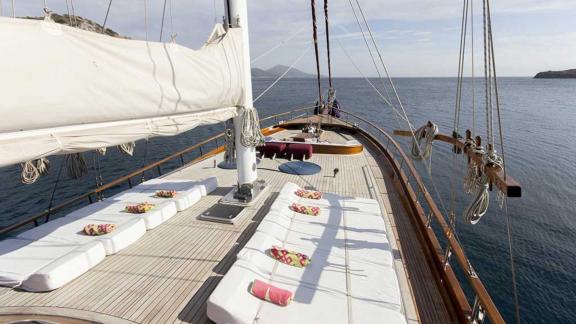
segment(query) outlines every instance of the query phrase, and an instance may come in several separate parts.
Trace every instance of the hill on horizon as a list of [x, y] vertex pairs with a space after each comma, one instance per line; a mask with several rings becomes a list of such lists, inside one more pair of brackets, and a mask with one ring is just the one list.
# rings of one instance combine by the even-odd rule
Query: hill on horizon
[[[289, 67], [282, 65], [276, 65], [268, 69], [254, 68], [251, 69], [252, 73], [252, 79], [271, 79], [280, 77]], [[292, 68], [283, 78], [314, 78], [317, 76], [302, 71], [295, 68]]]

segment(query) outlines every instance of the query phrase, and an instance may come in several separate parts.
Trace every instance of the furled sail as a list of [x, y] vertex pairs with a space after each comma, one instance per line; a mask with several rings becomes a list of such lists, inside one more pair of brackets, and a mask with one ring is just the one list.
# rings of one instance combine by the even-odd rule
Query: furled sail
[[221, 122], [237, 115], [237, 107], [243, 106], [242, 34], [240, 29], [231, 29], [226, 32], [221, 25], [216, 25], [206, 44], [197, 51], [172, 43], [161, 43], [115, 38], [46, 21], [0, 18], [0, 167], [49, 155], [79, 152], [116, 145], [150, 137], [176, 135], [200, 125]]

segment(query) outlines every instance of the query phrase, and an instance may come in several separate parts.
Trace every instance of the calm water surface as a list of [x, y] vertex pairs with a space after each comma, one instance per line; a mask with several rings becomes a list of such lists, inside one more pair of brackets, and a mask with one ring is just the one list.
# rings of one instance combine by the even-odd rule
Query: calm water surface
[[[502, 102], [505, 145], [508, 173], [523, 184], [523, 198], [509, 200], [509, 212], [512, 220], [522, 319], [527, 323], [573, 323], [573, 308], [576, 304], [576, 147], [573, 143], [576, 133], [576, 80], [537, 80], [526, 78], [502, 78], [499, 83]], [[513, 321], [512, 287], [509, 266], [505, 215], [493, 201], [490, 210], [477, 226], [465, 224], [459, 216], [457, 224], [458, 233], [473, 264], [497, 304], [508, 321]], [[396, 80], [399, 92], [414, 125], [418, 127], [430, 119], [439, 124], [442, 132], [451, 134], [456, 81], [450, 78], [412, 78]], [[50, 175], [42, 178], [34, 185], [22, 185], [19, 181], [19, 167], [0, 168], [0, 226], [11, 224], [47, 207], [55, 185], [61, 158], [51, 158], [52, 164]], [[176, 137], [152, 139], [148, 145], [138, 142], [134, 157], [126, 158], [112, 149], [101, 160], [101, 174], [106, 182], [224, 130], [223, 125], [213, 125], [200, 128]], [[388, 130], [405, 127], [370, 89], [363, 79], [335, 79], [338, 97], [344, 109], [355, 112], [376, 122]], [[301, 106], [308, 106], [315, 99], [314, 80], [286, 80], [281, 82], [256, 104], [262, 117]], [[434, 145], [432, 177], [445, 203], [449, 202], [449, 188], [452, 160], [449, 146], [439, 142]], [[97, 170], [94, 166], [96, 157], [90, 153], [86, 157], [90, 165], [90, 174], [80, 181], [66, 179], [65, 171], [55, 190], [54, 205], [93, 188]], [[458, 210], [460, 215], [470, 198], [460, 191], [465, 164], [461, 156], [458, 160]], [[472, 127], [471, 92], [466, 89], [462, 117], [462, 129]], [[485, 114], [479, 110], [476, 119], [478, 132], [484, 135]], [[261, 92], [271, 81], [258, 79], [254, 86], [255, 95]], [[164, 168], [165, 172], [178, 167], [179, 163], [175, 161]], [[431, 181], [421, 164], [417, 163], [426, 182]], [[478, 86], [476, 97], [481, 108], [482, 89]], [[146, 178], [158, 176], [156, 172], [146, 174]], [[191, 159], [196, 156], [190, 153], [185, 159]], [[117, 187], [109, 195], [125, 187]], [[398, 139], [406, 146], [407, 139]], [[469, 89], [470, 79], [464, 86]]]

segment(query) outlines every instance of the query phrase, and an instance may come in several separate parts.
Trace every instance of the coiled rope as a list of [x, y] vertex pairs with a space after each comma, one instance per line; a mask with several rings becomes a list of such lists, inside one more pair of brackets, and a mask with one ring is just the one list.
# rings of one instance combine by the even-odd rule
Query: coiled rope
[[264, 140], [264, 136], [261, 131], [260, 126], [259, 118], [256, 109], [250, 108], [242, 107], [240, 113], [242, 116], [241, 136], [240, 141], [243, 146], [248, 147], [255, 147], [261, 144]]
[[488, 208], [489, 204], [489, 180], [487, 176], [483, 174], [480, 177], [476, 178], [475, 184], [476, 190], [474, 198], [470, 205], [467, 208], [464, 213], [464, 217], [465, 221], [471, 224], [477, 224], [480, 219], [486, 212]]
[[[412, 141], [412, 148], [411, 152], [414, 159], [419, 160], [426, 159], [430, 158], [432, 151], [432, 144], [435, 138], [439, 131], [437, 125], [429, 121], [427, 124], [421, 127], [414, 133], [414, 137]], [[421, 142], [424, 138], [424, 147], [422, 150]]]
[[79, 153], [75, 153], [67, 156], [67, 172], [69, 177], [73, 179], [79, 179], [88, 173], [88, 169], [86, 161], [83, 156]]
[[22, 168], [21, 175], [21, 182], [24, 184], [31, 184], [37, 181], [39, 177], [48, 174], [50, 166], [50, 161], [46, 158], [43, 157], [32, 161], [28, 161], [21, 164]]

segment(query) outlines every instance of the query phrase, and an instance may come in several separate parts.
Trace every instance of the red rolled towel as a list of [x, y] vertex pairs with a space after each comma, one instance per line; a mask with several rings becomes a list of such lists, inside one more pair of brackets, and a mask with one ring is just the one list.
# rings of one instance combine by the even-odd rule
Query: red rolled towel
[[255, 296], [259, 298], [281, 306], [287, 306], [291, 302], [293, 295], [290, 291], [280, 288], [271, 285], [266, 283], [259, 280], [254, 280], [250, 288], [250, 292]]

